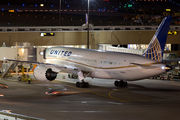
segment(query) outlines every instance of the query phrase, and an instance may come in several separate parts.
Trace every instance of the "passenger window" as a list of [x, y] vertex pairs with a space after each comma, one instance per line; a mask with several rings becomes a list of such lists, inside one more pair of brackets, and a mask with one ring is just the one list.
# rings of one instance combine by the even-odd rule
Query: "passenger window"
[[112, 63], [115, 65], [118, 63], [114, 62]]
[[105, 64], [109, 64], [109, 62], [108, 61], [104, 61]]

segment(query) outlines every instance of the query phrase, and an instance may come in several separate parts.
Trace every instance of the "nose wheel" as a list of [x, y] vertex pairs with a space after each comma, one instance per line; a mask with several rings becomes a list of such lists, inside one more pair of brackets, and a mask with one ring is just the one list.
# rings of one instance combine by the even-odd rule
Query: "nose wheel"
[[126, 82], [122, 80], [118, 81], [115, 81], [114, 84], [116, 87], [127, 87], [127, 80]]

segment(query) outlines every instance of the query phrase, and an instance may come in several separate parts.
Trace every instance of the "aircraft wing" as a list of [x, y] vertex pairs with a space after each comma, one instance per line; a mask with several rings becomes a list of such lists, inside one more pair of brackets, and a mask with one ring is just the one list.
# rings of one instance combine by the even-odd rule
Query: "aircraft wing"
[[65, 65], [59, 65], [47, 63], [40, 62], [34, 61], [23, 61], [10, 59], [6, 59], [4, 60], [11, 61], [24, 63], [28, 63], [39, 64], [37, 65], [43, 64], [48, 67], [52, 68], [52, 67], [60, 70], [65, 69], [69, 71], [76, 71], [81, 70], [91, 72], [91, 70], [87, 68], [82, 67], [78, 67], [78, 68], [73, 66]]
[[44, 63], [33, 61], [24, 61], [16, 60], [8, 59], [4, 59], [8, 61], [21, 62], [27, 63], [40, 64], [46, 64]]
[[75, 67], [63, 65], [59, 65], [47, 63], [40, 62], [32, 61], [22, 61], [18, 60], [6, 59], [8, 61], [13, 61], [17, 62], [28, 63], [39, 64], [43, 64], [49, 67], [56, 67], [58, 69], [64, 69], [62, 68], [69, 70], [74, 69], [78, 69]]
[[10, 59], [6, 59], [4, 60], [17, 62], [25, 63], [29, 63], [38, 64], [42, 64], [50, 66], [50, 65], [57, 66], [54, 64], [46, 63], [34, 61], [23, 61]]

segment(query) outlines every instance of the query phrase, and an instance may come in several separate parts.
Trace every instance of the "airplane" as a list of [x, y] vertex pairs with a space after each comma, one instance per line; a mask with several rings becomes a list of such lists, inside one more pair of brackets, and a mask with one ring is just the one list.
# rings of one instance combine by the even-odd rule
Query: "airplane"
[[28, 61], [22, 61], [5, 59], [9, 61], [22, 62], [28, 62], [32, 63], [39, 64], [34, 70], [33, 75], [37, 80], [46, 81], [52, 81], [56, 79], [58, 73], [63, 69], [67, 70], [73, 74], [78, 75], [79, 80], [76, 84], [76, 87], [85, 88], [89, 87], [89, 83], [84, 81], [86, 77], [96, 78], [109, 79], [115, 80], [114, 85], [118, 87], [127, 87], [127, 81], [133, 81], [143, 79], [161, 74], [171, 69], [169, 66], [167, 66], [161, 62], [162, 60], [164, 49], [171, 20], [172, 16], [166, 16], [162, 21], [156, 32], [150, 42], [148, 47], [142, 56], [128, 53], [113, 52], [97, 50], [87, 49], [74, 48], [62, 47], [57, 47], [47, 48], [44, 52], [44, 57], [47, 62], [43, 63]]

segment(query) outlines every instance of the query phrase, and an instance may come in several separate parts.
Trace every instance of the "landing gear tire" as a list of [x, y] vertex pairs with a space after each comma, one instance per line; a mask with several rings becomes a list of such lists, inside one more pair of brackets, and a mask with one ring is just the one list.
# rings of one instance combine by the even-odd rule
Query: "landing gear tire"
[[80, 88], [83, 88], [85, 85], [82, 81], [80, 84]]
[[68, 74], [68, 78], [73, 79], [77, 79], [79, 77], [76, 75], [72, 74]]
[[119, 81], [115, 81], [114, 84], [116, 87], [127, 87], [127, 82], [125, 82], [121, 80]]
[[88, 88], [89, 87], [89, 83], [87, 82], [76, 82], [76, 87], [83, 88]]
[[68, 74], [68, 78], [70, 78], [70, 74]]
[[89, 83], [87, 82], [85, 82], [85, 88], [89, 88]]
[[127, 81], [123, 83], [123, 87], [127, 87]]
[[123, 81], [119, 81], [118, 83], [118, 87], [123, 87]]
[[76, 87], [80, 87], [80, 82], [76, 82]]
[[115, 81], [114, 84], [117, 88], [118, 86], [118, 81]]

